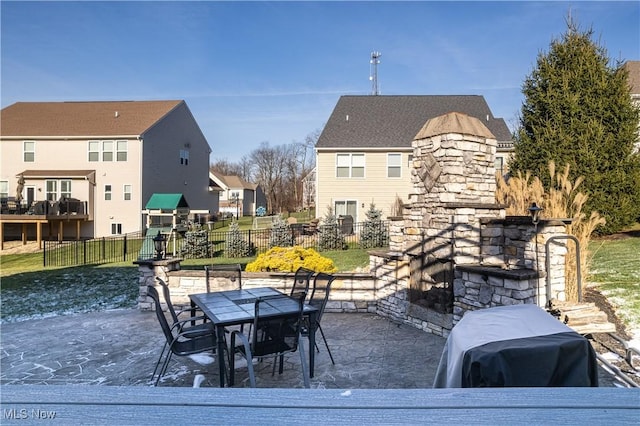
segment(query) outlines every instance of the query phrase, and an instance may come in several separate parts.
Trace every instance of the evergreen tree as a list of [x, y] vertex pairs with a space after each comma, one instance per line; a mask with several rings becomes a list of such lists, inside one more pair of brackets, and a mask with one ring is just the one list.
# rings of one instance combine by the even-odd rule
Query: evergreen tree
[[365, 249], [377, 247], [386, 247], [389, 243], [389, 238], [387, 228], [385, 224], [382, 220], [382, 211], [375, 208], [373, 201], [370, 205], [369, 210], [365, 213], [366, 219], [363, 225], [360, 235], [360, 246]]
[[321, 250], [340, 250], [346, 248], [345, 238], [340, 229], [337, 219], [331, 207], [328, 207], [327, 213], [318, 229], [319, 234], [318, 245]]
[[549, 52], [538, 56], [536, 67], [523, 83], [524, 102], [517, 134], [514, 157], [510, 163], [511, 172], [529, 171], [540, 179], [547, 190], [554, 185], [547, 166], [552, 159], [561, 170], [569, 163], [571, 174], [568, 181], [574, 181], [582, 175], [585, 179], [581, 189], [589, 196], [584, 212], [588, 218], [592, 211], [598, 211], [608, 222], [598, 232], [613, 233], [631, 224], [640, 216], [640, 155], [632, 151], [637, 137], [640, 112], [632, 103], [626, 69], [619, 63], [611, 67], [605, 48], [592, 42], [593, 29], [581, 32], [575, 23], [569, 20], [567, 32], [558, 40], [552, 41]]
[[231, 224], [227, 233], [225, 248], [226, 256], [230, 258], [246, 257], [251, 256], [253, 251], [251, 245], [246, 241], [243, 238], [239, 228], [238, 222], [234, 219]]
[[278, 247], [288, 247], [293, 246], [293, 236], [290, 225], [280, 216], [282, 215], [277, 215], [274, 219], [269, 238], [269, 248]]

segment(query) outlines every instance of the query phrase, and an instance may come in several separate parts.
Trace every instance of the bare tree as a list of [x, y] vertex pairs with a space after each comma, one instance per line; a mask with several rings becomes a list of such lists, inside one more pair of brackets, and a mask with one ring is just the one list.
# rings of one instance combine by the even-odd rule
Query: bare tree
[[281, 206], [280, 201], [282, 182], [284, 174], [283, 161], [285, 157], [285, 150], [282, 146], [270, 147], [268, 142], [262, 142], [259, 148], [253, 151], [249, 156], [253, 166], [253, 175], [256, 182], [263, 187], [267, 201], [267, 209], [270, 213], [279, 212]]
[[211, 169], [223, 175], [236, 175], [248, 182], [259, 184], [262, 188], [267, 199], [267, 210], [271, 213], [298, 211], [303, 205], [303, 179], [315, 166], [315, 157], [314, 148], [321, 131], [318, 129], [306, 136], [305, 142], [294, 142], [288, 145], [270, 146], [268, 142], [262, 142], [259, 148], [244, 156], [236, 163], [232, 163], [226, 160], [220, 160], [212, 164]]
[[251, 159], [249, 155], [245, 155], [239, 160], [238, 167], [240, 171], [240, 177], [248, 182], [252, 182], [253, 169], [253, 165]]
[[210, 170], [211, 170], [221, 175], [226, 176], [233, 176], [235, 175], [240, 176], [241, 168], [238, 164], [230, 162], [225, 159], [215, 161], [215, 162], [210, 165]]

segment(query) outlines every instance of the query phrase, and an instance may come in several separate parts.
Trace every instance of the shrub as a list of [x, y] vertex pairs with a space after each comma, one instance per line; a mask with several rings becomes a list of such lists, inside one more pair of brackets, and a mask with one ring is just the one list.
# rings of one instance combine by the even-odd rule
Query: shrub
[[322, 256], [312, 248], [306, 249], [300, 246], [293, 247], [274, 247], [257, 257], [255, 261], [247, 264], [245, 270], [249, 272], [271, 271], [288, 272], [294, 272], [300, 267], [304, 267], [319, 272], [331, 273], [338, 271], [332, 260]]
[[346, 249], [347, 247], [344, 237], [341, 232], [337, 219], [333, 212], [332, 208], [328, 206], [328, 211], [322, 223], [319, 227], [319, 236], [318, 245], [321, 250], [335, 250]]
[[375, 204], [371, 202], [369, 210], [365, 213], [367, 218], [363, 225], [360, 235], [360, 247], [366, 249], [377, 247], [387, 247], [389, 243], [389, 238], [387, 228], [381, 219], [382, 215], [382, 211], [375, 208]]
[[293, 236], [289, 224], [283, 220], [281, 216], [277, 215], [274, 219], [273, 224], [269, 238], [269, 247], [289, 247], [294, 245]]
[[208, 237], [208, 232], [205, 230], [186, 231], [180, 253], [180, 257], [191, 258], [207, 258], [211, 257], [209, 240]]
[[227, 235], [225, 246], [226, 257], [232, 258], [245, 257], [251, 256], [253, 253], [253, 248], [248, 242], [243, 239], [237, 221], [233, 220], [229, 228]]

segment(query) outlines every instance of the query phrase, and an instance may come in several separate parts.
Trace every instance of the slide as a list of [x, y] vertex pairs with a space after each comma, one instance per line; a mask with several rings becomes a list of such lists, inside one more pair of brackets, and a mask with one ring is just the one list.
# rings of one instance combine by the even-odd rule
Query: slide
[[159, 231], [166, 236], [171, 233], [172, 227], [149, 227], [142, 245], [138, 258], [140, 260], [147, 260], [155, 258], [155, 248], [153, 240], [157, 235], [158, 231]]

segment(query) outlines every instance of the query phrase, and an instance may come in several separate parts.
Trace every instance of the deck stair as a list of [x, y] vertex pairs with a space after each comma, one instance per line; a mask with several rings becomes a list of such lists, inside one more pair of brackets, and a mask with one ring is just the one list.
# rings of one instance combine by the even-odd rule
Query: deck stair
[[615, 325], [609, 321], [606, 313], [602, 311], [593, 303], [583, 303], [563, 301], [553, 299], [548, 302], [547, 310], [561, 321], [580, 334], [584, 335], [594, 333], [615, 333], [616, 329]]

